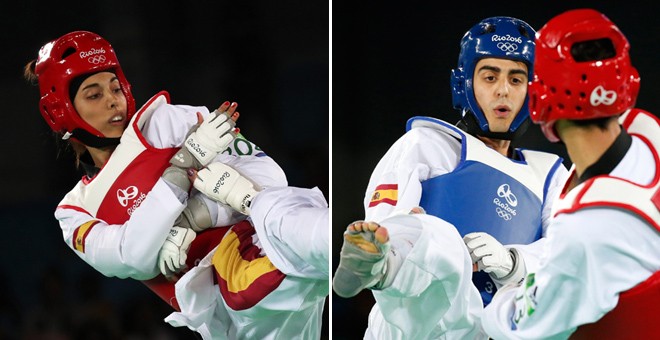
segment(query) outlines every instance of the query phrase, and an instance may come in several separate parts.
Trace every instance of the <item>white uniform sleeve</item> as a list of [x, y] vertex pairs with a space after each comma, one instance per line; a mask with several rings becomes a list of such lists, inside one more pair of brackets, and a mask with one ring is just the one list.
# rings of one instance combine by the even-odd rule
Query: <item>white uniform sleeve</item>
[[210, 114], [208, 108], [201, 106], [173, 105], [168, 104], [162, 104], [155, 110], [142, 129], [142, 133], [149, 144], [157, 148], [181, 147], [189, 131], [197, 122], [197, 117], [196, 113], [200, 112], [204, 118]]
[[381, 221], [381, 225], [386, 226], [393, 240], [395, 235], [419, 235], [408, 255], [404, 259], [390, 287], [377, 291], [372, 291], [377, 302], [370, 315], [366, 338], [371, 339], [479, 339], [481, 331], [479, 325], [479, 319], [482, 308], [482, 300], [476, 288], [472, 283], [472, 264], [470, 256], [459, 234], [454, 226], [434, 216], [421, 214], [395, 215]]
[[329, 271], [329, 211], [327, 203], [319, 188], [309, 189], [290, 187], [273, 187], [264, 190], [257, 195], [252, 202], [250, 217], [259, 238], [259, 242], [271, 261], [279, 270], [288, 275], [317, 279], [328, 279]]
[[[365, 193], [364, 204], [366, 215], [365, 220], [374, 221], [379, 221], [395, 212], [404, 211], [408, 212], [411, 208], [419, 206], [422, 192], [421, 182], [454, 170], [460, 159], [461, 142], [448, 135], [429, 128], [413, 128], [395, 142], [379, 162], [372, 174]], [[378, 186], [395, 184], [397, 193], [395, 205], [384, 202], [371, 206], [374, 193]]]
[[484, 311], [483, 326], [487, 333], [495, 339], [529, 339], [566, 338], [580, 325], [594, 322], [616, 306], [619, 293], [630, 289], [650, 276], [660, 265], [660, 254], [647, 250], [660, 248], [660, 238], [655, 230], [640, 219], [628, 213], [613, 209], [594, 208], [557, 216], [549, 231], [546, 256], [537, 272], [529, 275], [519, 288], [498, 293]]
[[561, 163], [552, 176], [547, 181], [547, 191], [545, 200], [542, 209], [542, 238], [529, 244], [523, 245], [518, 244], [514, 245], [506, 245], [517, 249], [524, 260], [526, 271], [528, 273], [537, 271], [540, 265], [540, 261], [545, 248], [545, 239], [548, 227], [552, 219], [552, 206], [554, 202], [558, 197], [561, 192], [569, 174], [565, 166]]
[[[130, 278], [141, 280], [151, 279], [158, 274], [157, 259], [158, 253], [166, 238], [176, 218], [182, 211], [184, 207], [163, 180], [159, 179], [140, 206], [135, 210], [128, 221], [121, 225], [109, 225], [103, 221], [99, 221], [88, 229], [86, 235], [80, 235], [81, 229], [90, 226], [85, 224], [96, 219], [80, 210], [66, 206], [61, 206], [56, 209], [55, 217], [59, 220], [65, 242], [80, 257], [99, 272], [109, 277]], [[74, 234], [79, 236], [74, 240]], [[76, 246], [79, 241], [83, 242]]]

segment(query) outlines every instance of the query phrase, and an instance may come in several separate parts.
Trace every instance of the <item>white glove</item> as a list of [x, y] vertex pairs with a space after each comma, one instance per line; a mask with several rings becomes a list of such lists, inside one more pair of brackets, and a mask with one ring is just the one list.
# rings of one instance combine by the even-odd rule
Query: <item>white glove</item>
[[196, 236], [195, 232], [191, 229], [174, 226], [171, 229], [164, 243], [159, 252], [158, 257], [159, 268], [162, 274], [168, 277], [170, 277], [184, 269], [186, 265], [187, 253], [192, 243]]
[[235, 123], [226, 112], [220, 112], [216, 109], [199, 124], [192, 128], [181, 149], [171, 158], [170, 163], [181, 168], [192, 168], [199, 169], [206, 165], [221, 152], [225, 150], [236, 137], [236, 133], [234, 129]]
[[486, 272], [495, 279], [502, 279], [511, 273], [514, 266], [514, 260], [510, 250], [506, 248], [492, 236], [483, 232], [476, 232], [465, 235], [463, 239], [467, 247], [473, 262], [478, 264], [478, 270]]
[[195, 188], [210, 198], [224, 204], [227, 204], [236, 210], [248, 216], [251, 202], [257, 192], [253, 183], [249, 180], [241, 175], [234, 169], [227, 165], [220, 163], [212, 163], [197, 173], [197, 177], [193, 184]]

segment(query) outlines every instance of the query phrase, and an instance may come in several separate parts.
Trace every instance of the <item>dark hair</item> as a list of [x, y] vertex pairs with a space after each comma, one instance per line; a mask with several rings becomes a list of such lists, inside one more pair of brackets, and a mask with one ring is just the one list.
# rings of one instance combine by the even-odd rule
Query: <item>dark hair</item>
[[594, 126], [599, 128], [601, 130], [606, 130], [608, 125], [611, 120], [615, 120], [618, 119], [618, 116], [609, 116], [607, 117], [601, 117], [592, 119], [580, 120], [571, 120], [572, 123], [577, 126], [582, 127]]
[[[57, 132], [53, 132], [54, 139], [57, 147], [58, 156], [63, 150], [70, 149], [74, 153], [76, 162], [77, 169], [80, 165], [80, 160], [83, 154], [87, 151], [85, 146], [82, 144], [73, 140], [64, 141], [61, 139], [62, 133]], [[24, 68], [23, 76], [31, 85], [36, 86], [38, 85], [38, 77], [35, 71], [36, 63], [36, 59], [27, 63]], [[71, 100], [73, 101], [73, 97]]]
[[24, 78], [32, 85], [38, 85], [38, 76], [37, 76], [35, 71], [36, 63], [36, 59], [27, 63], [24, 68]]
[[602, 38], [600, 39], [590, 40], [574, 43], [571, 47], [571, 54], [574, 60], [578, 62], [595, 61], [608, 59], [616, 56], [616, 50], [612, 41], [607, 38]]

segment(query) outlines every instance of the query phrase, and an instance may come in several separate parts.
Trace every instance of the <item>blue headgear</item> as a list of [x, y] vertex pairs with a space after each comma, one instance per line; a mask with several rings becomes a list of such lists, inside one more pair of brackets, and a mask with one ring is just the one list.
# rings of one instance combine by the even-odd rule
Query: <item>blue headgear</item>
[[490, 131], [487, 119], [475, 99], [473, 88], [473, 78], [475, 66], [479, 60], [488, 57], [509, 59], [524, 62], [528, 68], [528, 79], [532, 80], [533, 70], [535, 30], [524, 21], [510, 17], [492, 17], [483, 20], [467, 31], [461, 41], [461, 49], [458, 60], [458, 67], [452, 71], [451, 80], [453, 107], [462, 111], [462, 123], [467, 126], [468, 133], [501, 139], [512, 139], [523, 133], [529, 122], [528, 97], [525, 101], [520, 111], [512, 122], [508, 132], [496, 133]]

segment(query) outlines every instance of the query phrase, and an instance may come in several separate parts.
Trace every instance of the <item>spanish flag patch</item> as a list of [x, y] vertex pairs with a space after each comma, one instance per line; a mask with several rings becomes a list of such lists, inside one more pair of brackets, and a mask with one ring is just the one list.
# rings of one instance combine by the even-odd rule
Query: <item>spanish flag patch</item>
[[220, 243], [212, 259], [221, 293], [227, 306], [234, 310], [245, 310], [254, 306], [276, 289], [286, 276], [275, 267], [267, 256], [262, 255], [262, 249], [254, 243], [253, 237], [256, 232], [249, 222], [245, 221], [235, 225], [226, 234]]
[[73, 236], [73, 245], [74, 249], [79, 251], [83, 253], [85, 252], [85, 240], [87, 236], [91, 230], [93, 226], [97, 224], [100, 220], [91, 220], [81, 225], [74, 231]]
[[395, 206], [397, 202], [398, 194], [398, 184], [383, 184], [378, 186], [377, 186], [371, 198], [369, 205], [369, 207], [375, 206], [381, 203], [386, 203]]

